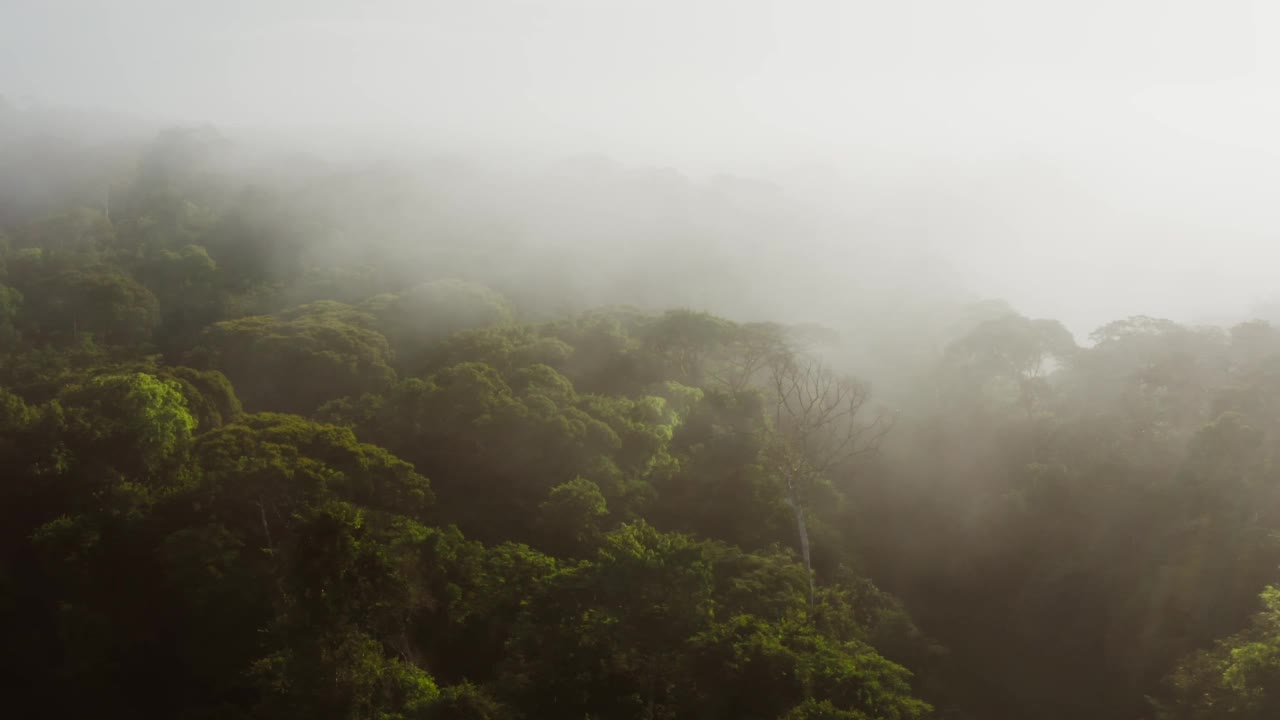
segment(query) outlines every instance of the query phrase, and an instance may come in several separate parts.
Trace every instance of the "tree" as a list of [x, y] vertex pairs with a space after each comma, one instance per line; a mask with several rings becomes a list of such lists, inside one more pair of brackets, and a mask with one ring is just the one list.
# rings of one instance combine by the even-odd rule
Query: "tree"
[[776, 357], [769, 366], [771, 386], [770, 413], [774, 432], [773, 441], [765, 452], [770, 466], [780, 477], [786, 490], [786, 498], [794, 516], [804, 564], [810, 575], [810, 599], [815, 594], [809, 532], [806, 517], [805, 494], [825, 475], [841, 465], [859, 456], [874, 451], [891, 427], [891, 417], [883, 412], [868, 420], [862, 410], [870, 394], [865, 385], [838, 376], [818, 358], [787, 354]]
[[442, 689], [440, 699], [432, 706], [428, 717], [432, 720], [506, 720], [511, 717], [511, 712], [481, 688], [471, 683], [463, 683]]
[[737, 393], [760, 385], [771, 364], [790, 351], [784, 327], [769, 323], [754, 323], [736, 326], [730, 334], [728, 341], [718, 353], [716, 365], [710, 374], [716, 382], [722, 384], [731, 392]]
[[594, 547], [599, 538], [602, 520], [608, 516], [607, 503], [597, 484], [581, 477], [552, 488], [547, 499], [539, 507], [539, 522], [547, 538], [541, 545], [557, 556], [575, 556]]
[[375, 318], [375, 327], [387, 337], [401, 363], [411, 367], [416, 366], [424, 350], [457, 332], [504, 325], [511, 322], [512, 312], [509, 303], [498, 293], [481, 285], [454, 279], [433, 281], [416, 285], [398, 294], [379, 295], [364, 302], [361, 307]]
[[332, 497], [382, 511], [420, 518], [435, 500], [429, 481], [416, 472], [412, 466], [379, 447], [358, 442], [350, 429], [310, 422], [295, 416], [265, 413], [247, 416], [199, 437], [194, 452], [203, 471], [203, 481], [198, 490], [202, 504], [223, 507], [225, 522], [235, 519], [245, 535], [255, 537], [262, 547], [271, 547], [283, 527], [290, 527], [301, 509]]
[[394, 381], [391, 350], [383, 336], [371, 328], [372, 317], [337, 302], [321, 302], [303, 306], [272, 316], [258, 316], [219, 322], [204, 331], [200, 345], [191, 354], [191, 360], [198, 365], [223, 372], [228, 377], [249, 409], [310, 413], [329, 400], [383, 391]]
[[1073, 360], [1078, 349], [1070, 332], [1057, 321], [1027, 318], [1020, 315], [1013, 314], [982, 322], [965, 335], [947, 346], [944, 356], [945, 369], [951, 374], [947, 390], [964, 394], [978, 393], [1000, 404], [1020, 406], [1027, 420], [1033, 419], [1048, 401], [1047, 374]]
[[1260, 594], [1261, 606], [1248, 629], [1219, 642], [1211, 649], [1194, 653], [1184, 659], [1167, 679], [1168, 693], [1156, 703], [1158, 716], [1165, 720], [1207, 720], [1211, 718], [1263, 719], [1273, 717], [1280, 711], [1280, 589], [1270, 585]]
[[111, 249], [116, 237], [116, 229], [104, 214], [91, 208], [80, 207], [46, 217], [22, 228], [15, 237], [20, 247], [40, 248], [46, 251], [61, 254], [78, 254], [91, 257], [97, 256]]
[[207, 432], [238, 419], [243, 411], [240, 401], [226, 376], [217, 371], [204, 371], [181, 366], [177, 367], [163, 367], [156, 370], [157, 375], [177, 383], [197, 424], [197, 432]]
[[697, 699], [688, 704], [698, 710], [698, 717], [750, 720], [767, 720], [786, 717], [885, 718], [904, 720], [926, 717], [932, 707], [912, 696], [909, 671], [886, 660], [868, 646], [858, 641], [837, 642], [826, 638], [801, 619], [792, 618], [770, 623], [750, 615], [739, 615], [714, 625], [691, 641], [690, 669]]
[[109, 467], [122, 477], [157, 487], [175, 485], [181, 482], [179, 470], [190, 448], [196, 424], [178, 384], [143, 372], [124, 375], [105, 375], [94, 378], [83, 385], [67, 388], [60, 397], [61, 404], [67, 409], [68, 439], [78, 459], [92, 467]]
[[352, 720], [376, 716], [396, 720], [422, 717], [440, 695], [434, 679], [414, 663], [416, 653], [408, 640], [408, 622], [426, 597], [421, 591], [418, 574], [411, 565], [417, 546], [428, 537], [424, 527], [367, 513], [352, 504], [332, 501], [305, 509], [292, 533], [279, 549], [283, 575], [276, 622], [271, 627], [280, 648], [252, 666], [267, 690], [260, 711], [268, 717], [295, 717], [299, 711], [310, 717]]
[[161, 311], [161, 346], [168, 349], [187, 346], [205, 326], [222, 319], [226, 314], [225, 300], [218, 286], [218, 267], [203, 247], [198, 245], [187, 245], [176, 251], [166, 249], [144, 259], [137, 271], [139, 278], [157, 297]]
[[24, 335], [35, 342], [54, 342], [64, 345], [74, 344], [81, 336], [88, 335], [98, 342], [111, 345], [139, 345], [148, 342], [160, 321], [158, 300], [149, 290], [126, 275], [111, 270], [67, 270], [50, 275], [38, 276], [24, 283], [23, 296], [25, 301], [20, 316]]
[[641, 522], [610, 532], [594, 560], [563, 569], [547, 579], [542, 591], [529, 603], [510, 643], [509, 693], [526, 712], [541, 717], [588, 715], [643, 718], [670, 717], [675, 709], [674, 687], [681, 681], [679, 669], [685, 641], [710, 622], [712, 607], [710, 567], [700, 547], [686, 536], [663, 534]]
[[707, 372], [708, 356], [718, 347], [723, 344], [732, 328], [731, 324], [708, 313], [688, 310], [671, 310], [656, 319], [642, 332], [641, 339], [645, 351], [654, 355], [662, 367], [661, 376], [696, 387], [701, 385]]

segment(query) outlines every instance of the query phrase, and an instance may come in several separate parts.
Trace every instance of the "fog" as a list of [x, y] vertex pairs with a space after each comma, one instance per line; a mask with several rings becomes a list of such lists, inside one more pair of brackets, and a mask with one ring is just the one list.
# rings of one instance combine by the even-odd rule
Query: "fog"
[[[1061, 319], [1080, 337], [1110, 319], [1142, 313], [1188, 322], [1231, 322], [1264, 312], [1273, 300], [1280, 142], [1280, 9], [1246, 0], [1087, 0], [1071, 3], [1030, 3], [1014, 0], [851, 2], [512, 0], [338, 2], [334, 0], [199, 3], [152, 0], [10, 0], [0, 7], [0, 95], [29, 112], [81, 112], [62, 131], [98, 148], [109, 138], [139, 138], [168, 125], [209, 123], [240, 144], [282, 153], [302, 150], [339, 164], [396, 163], [406, 168], [447, 155], [485, 169], [462, 203], [531, 247], [608, 245], [602, 255], [625, 267], [617, 247], [681, 245], [680, 233], [708, 235], [733, 262], [700, 266], [701, 278], [734, 291], [675, 294], [668, 298], [736, 316], [781, 314], [817, 305], [822, 319], [887, 297], [941, 292], [1005, 299], [1026, 315]], [[609, 182], [555, 181], [565, 167], [598, 167], [612, 168]], [[613, 267], [601, 258], [592, 287], [608, 289]], [[778, 263], [809, 269], [770, 283]], [[60, 131], [42, 120], [41, 133]]]
[[0, 0], [0, 631], [0, 669], [15, 717], [480, 719], [925, 720], [1280, 718], [1280, 79], [1280, 1], [1224, 0]]

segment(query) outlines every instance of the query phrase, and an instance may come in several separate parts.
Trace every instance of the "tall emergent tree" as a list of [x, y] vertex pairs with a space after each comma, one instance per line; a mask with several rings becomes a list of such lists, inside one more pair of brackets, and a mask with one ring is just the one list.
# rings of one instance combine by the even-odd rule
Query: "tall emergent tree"
[[821, 358], [797, 353], [776, 353], [769, 365], [774, 438], [766, 448], [767, 461], [785, 484], [787, 501], [794, 515], [803, 559], [809, 578], [811, 603], [815, 592], [805, 498], [808, 490], [829, 478], [829, 473], [858, 457], [876, 450], [892, 425], [892, 416], [883, 410], [870, 417], [863, 410], [870, 396], [869, 388], [863, 383], [838, 375]]

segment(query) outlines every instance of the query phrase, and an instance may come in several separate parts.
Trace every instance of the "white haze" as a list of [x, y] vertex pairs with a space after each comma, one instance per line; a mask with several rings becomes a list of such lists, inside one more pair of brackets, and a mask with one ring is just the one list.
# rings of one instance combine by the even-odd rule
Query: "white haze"
[[796, 252], [819, 268], [866, 267], [878, 282], [927, 290], [939, 282], [1006, 299], [1026, 314], [1061, 318], [1080, 334], [1110, 319], [1141, 312], [1192, 322], [1237, 320], [1276, 299], [1280, 179], [1280, 9], [1262, 0], [828, 0], [349, 0], [8, 0], [0, 5], [0, 94], [26, 102], [120, 111], [163, 122], [214, 123], [230, 134], [308, 140], [332, 149], [340, 138], [397, 155], [440, 149], [518, 162], [596, 153], [633, 166], [672, 168], [696, 180], [728, 173], [776, 183], [822, 227], [796, 242]]

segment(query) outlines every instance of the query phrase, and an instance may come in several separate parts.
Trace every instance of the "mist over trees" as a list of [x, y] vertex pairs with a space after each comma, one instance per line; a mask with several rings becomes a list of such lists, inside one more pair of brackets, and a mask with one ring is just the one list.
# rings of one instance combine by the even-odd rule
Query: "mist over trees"
[[0, 623], [11, 706], [42, 717], [93, 715], [169, 718], [874, 718], [1272, 718], [1280, 704], [1280, 490], [1275, 453], [1280, 421], [1280, 331], [1262, 319], [1215, 328], [1142, 315], [1115, 318], [1085, 338], [1059, 319], [1026, 316], [1008, 302], [967, 293], [962, 283], [886, 254], [825, 255], [823, 218], [779, 186], [729, 176], [702, 180], [587, 157], [519, 167], [441, 156], [402, 162], [303, 155], [239, 142], [217, 129], [101, 123], [0, 103]]

